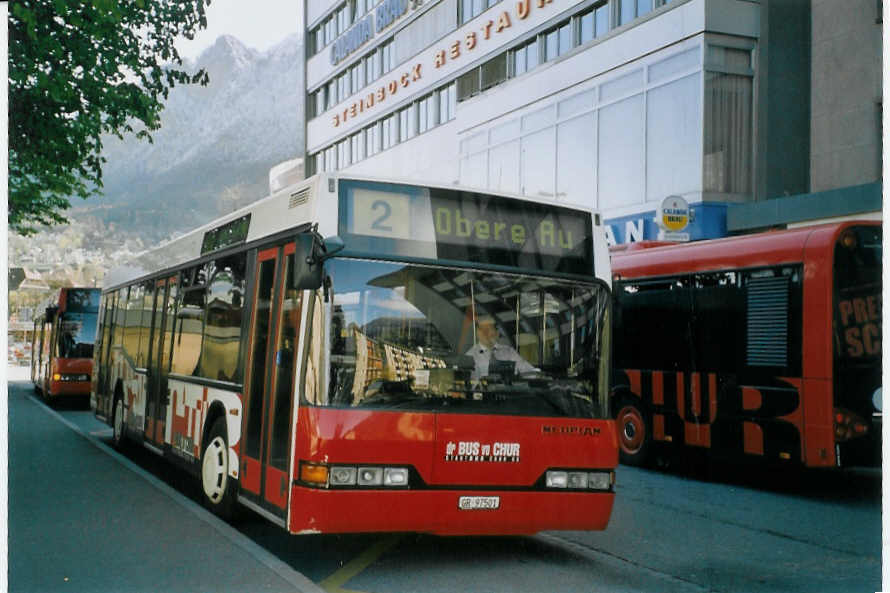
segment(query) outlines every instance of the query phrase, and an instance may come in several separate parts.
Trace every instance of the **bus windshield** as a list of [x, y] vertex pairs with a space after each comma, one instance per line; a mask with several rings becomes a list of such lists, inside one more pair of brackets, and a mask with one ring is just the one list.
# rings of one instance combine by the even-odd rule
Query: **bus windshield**
[[60, 331], [58, 343], [58, 357], [63, 358], [92, 358], [96, 333], [97, 313], [93, 312], [66, 312], [61, 315], [60, 326]]
[[548, 278], [427, 266], [341, 259], [331, 261], [327, 267], [331, 282], [330, 383], [326, 401], [313, 403], [329, 406], [566, 417], [606, 418], [609, 340], [608, 293], [606, 287]]

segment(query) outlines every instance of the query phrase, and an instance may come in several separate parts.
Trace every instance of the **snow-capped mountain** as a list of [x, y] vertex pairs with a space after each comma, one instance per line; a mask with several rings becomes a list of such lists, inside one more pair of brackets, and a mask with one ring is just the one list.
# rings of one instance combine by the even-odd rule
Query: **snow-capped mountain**
[[152, 133], [154, 142], [139, 141], [129, 135], [122, 141], [111, 137], [105, 139], [104, 195], [73, 203], [72, 217], [91, 216], [129, 231], [150, 243], [207, 222], [217, 216], [265, 196], [268, 192], [268, 173], [271, 166], [301, 155], [303, 144], [302, 38], [295, 33], [268, 51], [261, 52], [248, 48], [232, 36], [222, 36], [186, 68], [204, 68], [211, 78], [208, 86], [188, 85], [173, 88], [163, 110], [161, 129]]

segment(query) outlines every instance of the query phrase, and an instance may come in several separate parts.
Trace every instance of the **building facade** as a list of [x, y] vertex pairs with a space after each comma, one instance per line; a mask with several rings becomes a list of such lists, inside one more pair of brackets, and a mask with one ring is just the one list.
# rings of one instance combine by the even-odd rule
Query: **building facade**
[[873, 0], [469, 0], [304, 0], [306, 31], [306, 173], [327, 170], [449, 184], [549, 198], [600, 209], [614, 243], [657, 238], [656, 209], [667, 196], [681, 196], [690, 205], [688, 237], [698, 239], [848, 215], [876, 216], [880, 211], [881, 9]]

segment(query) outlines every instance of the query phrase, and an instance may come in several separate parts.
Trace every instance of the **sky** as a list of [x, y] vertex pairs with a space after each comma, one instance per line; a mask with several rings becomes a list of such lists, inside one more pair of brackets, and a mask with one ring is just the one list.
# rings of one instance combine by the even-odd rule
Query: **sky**
[[182, 39], [176, 44], [182, 58], [194, 59], [204, 50], [211, 46], [222, 35], [232, 35], [251, 48], [264, 51], [275, 45], [290, 34], [302, 31], [302, 0], [212, 0], [210, 5], [206, 8], [207, 20], [207, 28], [200, 31], [192, 41]]

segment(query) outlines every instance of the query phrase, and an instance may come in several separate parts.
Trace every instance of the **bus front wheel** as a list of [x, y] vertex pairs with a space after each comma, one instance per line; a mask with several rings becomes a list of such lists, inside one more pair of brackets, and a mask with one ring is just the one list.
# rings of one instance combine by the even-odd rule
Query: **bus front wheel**
[[225, 417], [219, 417], [214, 422], [208, 434], [202, 458], [201, 477], [205, 505], [217, 515], [227, 520], [232, 519], [235, 501], [235, 485], [229, 474], [229, 460]]
[[638, 401], [626, 398], [621, 400], [616, 417], [616, 422], [618, 430], [620, 462], [624, 464], [634, 466], [643, 466], [647, 459], [650, 437], [646, 417]]

